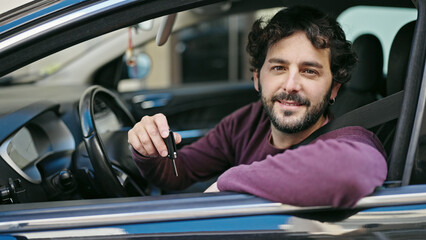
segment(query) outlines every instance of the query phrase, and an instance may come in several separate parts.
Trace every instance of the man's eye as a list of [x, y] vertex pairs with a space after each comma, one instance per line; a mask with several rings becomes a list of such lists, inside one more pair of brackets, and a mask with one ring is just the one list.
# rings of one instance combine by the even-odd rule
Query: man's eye
[[274, 66], [273, 65], [272, 70], [277, 71], [283, 71], [284, 69], [284, 67], [282, 66]]
[[309, 75], [316, 75], [319, 73], [317, 71], [310, 69], [306, 69], [302, 72]]

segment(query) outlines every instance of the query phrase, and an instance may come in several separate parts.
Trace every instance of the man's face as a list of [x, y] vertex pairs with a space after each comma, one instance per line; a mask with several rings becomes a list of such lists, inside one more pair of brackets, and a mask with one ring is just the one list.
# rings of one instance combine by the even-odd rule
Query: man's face
[[318, 121], [322, 116], [327, 107], [329, 99], [335, 98], [340, 85], [337, 84], [332, 87], [332, 75], [330, 65], [330, 53], [329, 49], [316, 49], [311, 43], [303, 32], [297, 32], [292, 35], [281, 40], [269, 48], [265, 61], [260, 71], [254, 73], [254, 81], [256, 89], [260, 92], [262, 103], [272, 122], [275, 128], [286, 133], [296, 133], [307, 129]]

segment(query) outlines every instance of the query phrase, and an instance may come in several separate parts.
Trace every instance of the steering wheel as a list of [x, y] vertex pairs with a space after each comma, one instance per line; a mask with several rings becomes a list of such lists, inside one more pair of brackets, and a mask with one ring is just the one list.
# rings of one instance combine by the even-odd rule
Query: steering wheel
[[[144, 181], [138, 172], [131, 158], [131, 153], [127, 139], [127, 130], [134, 125], [135, 121], [122, 102], [114, 93], [100, 86], [95, 85], [87, 89], [80, 98], [79, 107], [79, 113], [81, 129], [83, 134], [84, 143], [93, 168], [95, 181], [100, 185], [104, 193], [109, 197], [125, 197], [131, 195], [146, 195], [144, 191], [136, 182]], [[100, 132], [101, 126], [96, 127], [95, 113], [102, 111], [102, 108], [110, 109], [118, 121], [121, 129], [105, 132]], [[125, 187], [131, 184], [132, 193]], [[128, 172], [133, 170], [134, 175], [130, 176]], [[141, 179], [134, 180], [134, 176]], [[125, 167], [127, 171], [122, 171]]]

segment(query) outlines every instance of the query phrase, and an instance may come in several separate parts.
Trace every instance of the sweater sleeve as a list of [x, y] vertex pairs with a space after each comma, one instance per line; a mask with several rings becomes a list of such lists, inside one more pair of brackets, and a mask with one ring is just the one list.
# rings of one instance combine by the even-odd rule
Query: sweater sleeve
[[145, 157], [141, 155], [133, 149], [133, 159], [141, 174], [148, 180], [155, 185], [163, 189], [172, 190], [178, 190], [183, 189], [198, 181], [205, 181], [222, 173], [232, 165], [234, 159], [229, 138], [230, 127], [232, 129], [232, 116], [224, 119], [213, 129], [205, 136], [193, 144], [186, 146], [179, 150], [175, 161], [178, 174], [177, 178], [173, 172], [171, 160], [167, 158], [158, 157], [154, 158]]
[[361, 141], [347, 137], [319, 140], [307, 145], [272, 156], [268, 155], [265, 160], [246, 165], [240, 165], [230, 169], [220, 176], [218, 180], [218, 188], [222, 191], [231, 191], [248, 193], [274, 201], [299, 206], [320, 206], [351, 207], [361, 198], [373, 192], [376, 187], [381, 185], [386, 178], [387, 168], [384, 155], [377, 149], [371, 141]]

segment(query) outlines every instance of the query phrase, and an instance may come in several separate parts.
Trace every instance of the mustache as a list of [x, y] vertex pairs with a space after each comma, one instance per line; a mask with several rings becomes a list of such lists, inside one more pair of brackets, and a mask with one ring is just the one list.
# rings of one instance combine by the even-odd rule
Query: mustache
[[273, 101], [293, 101], [301, 105], [306, 105], [308, 108], [311, 104], [309, 100], [303, 97], [297, 93], [292, 93], [282, 92], [275, 95], [270, 99]]

